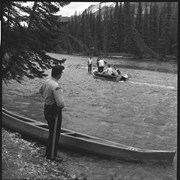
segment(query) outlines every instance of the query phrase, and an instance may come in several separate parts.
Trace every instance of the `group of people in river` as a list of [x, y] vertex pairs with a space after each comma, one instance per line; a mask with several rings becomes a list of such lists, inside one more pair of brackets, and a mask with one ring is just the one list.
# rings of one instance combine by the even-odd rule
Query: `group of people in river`
[[[110, 75], [115, 76], [115, 75], [120, 77], [120, 80], [124, 81], [128, 79], [128, 75], [127, 74], [123, 75], [121, 74], [120, 70], [115, 67], [114, 67], [109, 64], [99, 56], [97, 59], [96, 66], [97, 64], [97, 70], [96, 70], [98, 73]], [[93, 65], [92, 56], [89, 56], [88, 59], [88, 73], [91, 74], [93, 70]]]

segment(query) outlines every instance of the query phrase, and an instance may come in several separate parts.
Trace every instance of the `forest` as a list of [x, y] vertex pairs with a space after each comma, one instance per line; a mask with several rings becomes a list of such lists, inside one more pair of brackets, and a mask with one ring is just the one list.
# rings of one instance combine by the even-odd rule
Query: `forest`
[[159, 59], [167, 56], [168, 55], [172, 55], [177, 56], [178, 24], [178, 6], [177, 2], [134, 2], [117, 2], [114, 8], [106, 6], [101, 8], [101, 5], [99, 5], [99, 11], [96, 13], [89, 12], [86, 10], [80, 15], [75, 14], [75, 15], [71, 17], [69, 24], [65, 27], [66, 29], [66, 35], [62, 44], [57, 47], [62, 50], [66, 50], [68, 53], [85, 51], [86, 52], [92, 52], [97, 55], [102, 54], [107, 55], [110, 53], [129, 53], [139, 58], [147, 57], [151, 57]]
[[14, 79], [20, 83], [23, 77], [33, 78], [37, 77], [41, 78], [45, 76], [44, 70], [51, 68], [51, 62], [52, 58], [45, 53], [50, 52], [61, 42], [57, 39], [60, 39], [62, 35], [61, 28], [64, 25], [58, 21], [59, 17], [55, 13], [59, 12], [60, 8], [69, 4], [71, 2], [42, 2], [32, 1], [30, 5], [21, 1], [1, 1], [2, 17], [2, 76], [3, 81], [8, 82], [8, 80]]
[[97, 13], [88, 12], [86, 9], [82, 14], [71, 16], [67, 22], [62, 22], [60, 16], [55, 14], [60, 11], [61, 7], [67, 6], [70, 2], [46, 2], [31, 1], [31, 6], [19, 1], [4, 1], [0, 3], [2, 11], [2, 67], [2, 78], [4, 81], [13, 79], [20, 82], [24, 76], [31, 78], [46, 76], [43, 71], [51, 67], [51, 60], [55, 61], [52, 57], [48, 56], [46, 52], [65, 53], [71, 54], [76, 53], [87, 55], [91, 54], [95, 56], [101, 55], [106, 56], [112, 53], [128, 53], [139, 59], [144, 58], [153, 58], [159, 60], [168, 60], [168, 56], [177, 60], [178, 22], [178, 3], [176, 2], [116, 2], [115, 7], [102, 7], [100, 2]]

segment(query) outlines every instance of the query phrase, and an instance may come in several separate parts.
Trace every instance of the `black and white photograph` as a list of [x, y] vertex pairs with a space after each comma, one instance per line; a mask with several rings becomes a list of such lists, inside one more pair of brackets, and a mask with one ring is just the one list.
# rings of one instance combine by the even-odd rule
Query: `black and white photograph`
[[177, 104], [178, 76], [178, 1], [172, 1], [108, 2], [98, 2], [84, 1], [80, 2], [60, 1], [10, 1], [2, 0], [1, 5], [2, 17], [0, 23], [1, 33], [0, 40], [1, 44], [2, 104], [2, 156], [1, 171], [3, 180], [17, 179], [86, 180], [177, 180], [179, 176], [178, 171], [178, 115]]

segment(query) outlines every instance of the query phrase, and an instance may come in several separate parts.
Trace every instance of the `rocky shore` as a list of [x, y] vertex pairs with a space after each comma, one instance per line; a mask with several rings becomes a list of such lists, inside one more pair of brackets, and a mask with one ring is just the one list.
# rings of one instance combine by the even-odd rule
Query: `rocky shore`
[[34, 141], [28, 140], [23, 139], [19, 133], [9, 131], [9, 130], [3, 128], [2, 131], [2, 178], [3, 180], [10, 179], [24, 179], [22, 180], [29, 179], [47, 179], [70, 180], [83, 180], [87, 179], [83, 177], [78, 177], [74, 174], [71, 174], [71, 175], [67, 173], [63, 163], [54, 162], [47, 160], [44, 156], [43, 158], [43, 154], [45, 150], [45, 146], [38, 144]]

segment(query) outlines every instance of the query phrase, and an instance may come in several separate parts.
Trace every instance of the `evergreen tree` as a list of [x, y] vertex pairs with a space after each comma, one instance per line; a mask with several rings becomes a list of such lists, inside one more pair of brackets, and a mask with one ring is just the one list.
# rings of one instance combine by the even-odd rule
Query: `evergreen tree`
[[130, 8], [130, 3], [128, 2], [124, 2], [124, 30], [125, 34], [124, 41], [124, 48], [125, 52], [127, 52], [131, 51], [132, 43], [132, 35], [131, 28], [132, 22]]
[[80, 40], [73, 36], [69, 34], [68, 37], [72, 39], [76, 44], [76, 46], [79, 46], [79, 51], [82, 52], [86, 52], [84, 53], [88, 54], [90, 53], [90, 49], [85, 45], [87, 44], [85, 44]]
[[[99, 50], [100, 52], [99, 48], [98, 43], [98, 38], [97, 27], [98, 25], [96, 21], [95, 21], [94, 31], [93, 42], [93, 46], [95, 50], [95, 55], [100, 55]], [[96, 20], [96, 18], [94, 19]]]
[[124, 5], [124, 11], [125, 11], [124, 15], [126, 16], [125, 21], [125, 31], [126, 33], [125, 38], [126, 52], [132, 53], [140, 58], [142, 58], [143, 55], [148, 54], [152, 56], [154, 58], [159, 58], [159, 55], [152, 50], [152, 49], [148, 47], [135, 27], [135, 23], [133, 21], [131, 12], [130, 5], [128, 2], [125, 2]]
[[167, 55], [170, 47], [169, 41], [170, 43], [170, 27], [171, 11], [171, 3], [169, 2], [167, 2], [161, 12], [161, 17], [160, 15], [162, 23], [161, 28], [161, 32], [159, 42], [159, 51], [162, 55], [163, 56]]
[[171, 9], [172, 7], [171, 14], [170, 27], [169, 38], [170, 40], [169, 41], [170, 45], [169, 54], [175, 54], [173, 55], [177, 56], [177, 52], [178, 36], [178, 4], [177, 2], [175, 3], [171, 3]]
[[84, 39], [84, 43], [90, 48], [92, 45], [92, 38], [90, 26], [90, 19], [89, 12], [88, 14], [85, 10], [85, 26]]
[[75, 18], [77, 17], [74, 16], [70, 18], [69, 23], [69, 32], [71, 35], [75, 35], [76, 30], [75, 26], [76, 26]]
[[171, 14], [172, 16], [171, 2], [167, 2], [167, 17], [166, 30], [165, 28], [166, 33], [164, 34], [168, 35], [166, 37], [166, 43], [165, 50], [166, 54], [168, 54], [170, 50], [170, 44], [171, 38], [170, 40], [170, 35], [171, 27], [170, 29], [171, 25]]
[[149, 15], [148, 11], [147, 2], [145, 6], [145, 11], [143, 21], [143, 32], [142, 36], [146, 44], [148, 44], [149, 40]]
[[98, 51], [102, 51], [102, 20], [101, 11], [101, 7], [99, 4], [99, 9], [98, 14], [96, 18], [96, 31], [97, 45], [97, 49]]
[[[148, 55], [154, 58], [160, 58], [159, 53], [163, 54], [174, 53], [173, 49], [177, 46], [177, 37], [178, 33], [177, 28], [178, 16], [178, 9], [176, 3], [161, 3], [157, 2], [145, 3], [138, 2], [136, 3], [124, 2], [124, 6], [120, 1], [120, 6], [117, 1], [115, 8], [110, 7], [101, 13], [101, 9], [99, 5], [99, 12], [94, 14], [85, 12], [81, 15], [77, 16], [76, 21], [74, 17], [69, 30], [71, 35], [72, 35], [80, 42], [81, 46], [77, 45], [78, 44], [74, 40], [70, 42], [75, 51], [86, 51], [84, 44], [89, 48], [96, 48], [96, 55], [102, 51], [106, 54], [109, 52], [125, 52], [133, 54], [140, 58], [144, 56], [144, 55]], [[137, 14], [135, 13], [137, 9]]]
[[93, 50], [94, 54], [97, 54], [96, 49], [96, 20], [95, 16], [91, 11], [90, 16], [90, 27], [92, 38], [92, 47], [91, 48], [95, 49]]
[[120, 48], [119, 45], [119, 27], [118, 22], [119, 24], [118, 20], [119, 20], [118, 14], [119, 16], [118, 2], [116, 2], [114, 13], [113, 19], [112, 34], [111, 39], [112, 37], [112, 48], [114, 52], [118, 52]]
[[[76, 36], [77, 26], [77, 19], [76, 12], [74, 16], [70, 18], [68, 26], [68, 30], [70, 35], [75, 36]], [[75, 43], [75, 42], [68, 38], [69, 40], [69, 41], [71, 48], [72, 53], [74, 50], [78, 51], [77, 47]]]
[[91, 46], [93, 46], [94, 30], [96, 29], [94, 29], [95, 23], [95, 18], [92, 12], [90, 12], [89, 15], [89, 26], [91, 34]]
[[103, 50], [105, 55], [109, 54], [108, 53], [108, 6], [107, 6], [105, 11], [103, 24], [102, 28], [103, 26]]
[[142, 20], [143, 22], [142, 17], [142, 6], [140, 1], [138, 4], [137, 14], [136, 17], [136, 28], [141, 35], [144, 33], [142, 33], [143, 27], [142, 28], [143, 23]]
[[85, 16], [85, 12], [83, 12], [81, 18], [81, 29], [80, 27], [81, 31], [81, 39], [80, 39], [84, 44], [85, 42], [86, 41], [84, 37], [85, 31], [85, 25], [86, 21]]
[[119, 30], [119, 40], [118, 38], [119, 44], [119, 51], [122, 52], [124, 51], [123, 40], [124, 42], [124, 28], [123, 23], [124, 25], [124, 20], [123, 11], [122, 2], [120, 2], [119, 13], [118, 18], [118, 22], [119, 28], [118, 26]]
[[111, 9], [109, 13], [108, 26], [108, 45], [107, 45], [109, 52], [113, 52], [113, 45], [112, 34], [113, 20], [113, 10]]
[[[77, 18], [77, 27], [76, 31], [75, 29], [76, 33], [75, 37], [80, 40], [82, 39], [81, 29], [82, 27], [81, 18], [79, 15]], [[80, 51], [80, 47], [75, 44], [75, 45], [78, 50], [79, 53]]]
[[77, 15], [77, 11], [75, 11], [74, 20], [74, 30], [73, 28], [74, 34], [72, 35], [76, 35], [76, 34], [78, 28], [79, 18]]
[[[2, 4], [2, 8], [3, 12], [2, 17], [2, 26], [4, 34], [2, 40], [2, 47], [3, 45], [2, 54], [2, 79], [7, 80], [14, 79], [20, 82], [24, 76], [32, 78], [37, 77], [42, 77], [45, 75], [43, 70], [50, 67], [50, 60], [54, 58], [52, 58], [46, 55], [45, 51], [51, 51], [58, 42], [57, 38], [59, 34], [60, 23], [58, 21], [58, 17], [54, 15], [57, 11], [58, 12], [60, 7], [70, 3], [68, 2], [34, 2], [32, 8], [27, 6], [23, 6], [21, 2], [4, 1]], [[27, 26], [22, 24], [25, 22]], [[25, 13], [26, 15], [22, 14]]]
[[156, 3], [155, 1], [154, 6], [152, 2], [151, 4], [150, 9], [150, 19], [149, 34], [149, 45], [153, 50], [157, 50], [157, 46], [158, 34], [158, 15], [159, 17], [158, 12], [158, 7]]

